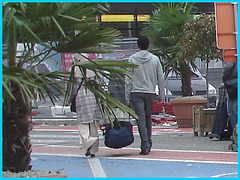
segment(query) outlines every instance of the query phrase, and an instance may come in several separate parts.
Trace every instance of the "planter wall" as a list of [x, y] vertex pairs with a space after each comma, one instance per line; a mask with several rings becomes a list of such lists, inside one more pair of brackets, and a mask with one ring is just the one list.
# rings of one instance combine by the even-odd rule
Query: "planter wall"
[[201, 106], [205, 106], [207, 102], [207, 99], [202, 97], [197, 96], [189, 96], [191, 97], [187, 97], [172, 99], [171, 98], [170, 103], [173, 107], [176, 118], [177, 123], [179, 128], [193, 128], [193, 112], [192, 110], [193, 106], [197, 106], [195, 107], [198, 108]]

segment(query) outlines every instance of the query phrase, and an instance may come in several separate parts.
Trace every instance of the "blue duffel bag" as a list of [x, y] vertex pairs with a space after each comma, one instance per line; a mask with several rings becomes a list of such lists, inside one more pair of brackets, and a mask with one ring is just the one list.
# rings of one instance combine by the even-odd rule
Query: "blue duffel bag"
[[133, 143], [134, 141], [134, 137], [131, 123], [127, 121], [114, 121], [113, 124], [115, 126], [111, 126], [110, 124], [105, 125], [104, 133], [103, 133], [105, 136], [104, 144], [108, 147], [113, 148], [120, 148], [125, 147]]

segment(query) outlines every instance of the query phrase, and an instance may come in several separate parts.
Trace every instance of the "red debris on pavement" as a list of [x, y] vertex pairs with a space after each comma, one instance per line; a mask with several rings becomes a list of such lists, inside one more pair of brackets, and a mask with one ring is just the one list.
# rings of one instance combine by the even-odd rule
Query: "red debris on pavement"
[[152, 114], [156, 114], [163, 113], [169, 114], [175, 116], [172, 105], [169, 103], [164, 103], [166, 102], [158, 104], [157, 100], [154, 100], [152, 110]]

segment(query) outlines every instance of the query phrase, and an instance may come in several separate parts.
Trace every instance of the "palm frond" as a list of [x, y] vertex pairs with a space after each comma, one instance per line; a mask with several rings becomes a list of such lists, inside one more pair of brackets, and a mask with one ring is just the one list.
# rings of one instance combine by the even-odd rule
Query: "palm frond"
[[[16, 100], [15, 97], [14, 90], [16, 89], [12, 89], [12, 84], [18, 84], [19, 89], [21, 94], [25, 101], [26, 101], [30, 99], [34, 99], [35, 93], [40, 92], [40, 94], [44, 94], [44, 93], [48, 94], [48, 95], [50, 99], [53, 103], [57, 99], [59, 95], [56, 94], [60, 94], [64, 95], [64, 91], [63, 87], [60, 86], [58, 81], [56, 80], [61, 80], [68, 77], [66, 73], [60, 72], [38, 73], [29, 70], [23, 69], [17, 67], [13, 67], [7, 69], [3, 71], [3, 82], [3, 89], [6, 90], [4, 94], [4, 96], [8, 97], [12, 97], [12, 99]], [[44, 96], [40, 96], [40, 98], [44, 98]]]
[[[96, 18], [97, 14], [106, 12], [108, 8], [108, 4], [90, 3], [6, 3], [3, 9], [3, 28], [7, 45], [6, 60], [4, 66], [3, 86], [4, 92], [4, 97], [12, 99], [17, 98], [12, 89], [11, 84], [17, 84], [21, 94], [26, 100], [34, 98], [34, 93], [38, 93], [41, 99], [45, 100], [45, 97], [49, 97], [53, 104], [57, 98], [67, 92], [72, 90], [72, 86], [67, 86], [66, 90], [58, 83], [66, 80], [66, 75], [61, 72], [40, 73], [35, 70], [37, 66], [49, 58], [55, 53], [108, 53], [113, 51], [117, 47], [112, 44], [116, 39], [121, 37], [120, 31], [112, 28], [101, 28]], [[109, 79], [113, 77], [119, 77], [130, 74], [128, 68], [134, 67], [126, 62], [102, 61], [88, 62], [73, 65], [81, 70], [86, 80], [84, 72], [87, 69], [94, 71], [97, 75], [99, 86], [105, 87], [103, 77]], [[110, 102], [107, 100], [109, 95], [100, 89], [95, 90], [91, 89], [106, 105]], [[16, 46], [20, 42], [24, 45], [24, 49], [21, 55], [17, 56]], [[74, 72], [71, 71], [68, 78], [69, 84], [72, 84]], [[38, 53], [34, 52], [37, 44], [39, 48], [40, 43], [42, 47]], [[111, 103], [115, 103], [119, 106], [118, 101], [112, 100]], [[107, 111], [111, 114], [112, 110]], [[114, 106], [109, 104], [109, 107]]]
[[86, 74], [86, 69], [92, 70], [96, 75], [97, 79], [97, 80], [101, 85], [101, 86], [105, 87], [107, 86], [102, 79], [102, 77], [104, 77], [108, 79], [113, 78], [120, 77], [121, 75], [125, 75], [129, 76], [130, 72], [129, 68], [133, 68], [137, 66], [124, 61], [120, 61], [100, 60], [94, 61], [88, 60], [90, 61], [81, 62], [77, 62], [71, 67], [70, 72], [69, 78], [67, 86], [66, 94], [64, 102], [65, 103], [73, 96], [73, 92], [75, 83], [75, 73], [76, 69], [79, 69], [82, 73], [85, 81], [87, 81]]
[[[114, 98], [107, 92], [103, 89], [101, 85], [100, 85], [94, 81], [87, 81], [82, 85], [84, 86], [94, 93], [97, 99], [98, 104], [99, 102], [99, 107], [103, 106], [103, 112], [106, 111], [108, 112], [108, 121], [111, 122], [112, 116], [115, 114], [113, 113], [116, 107], [117, 107], [124, 112], [125, 112], [132, 115], [133, 117], [137, 119], [137, 115], [135, 114], [134, 110], [133, 110], [127, 106], [123, 104], [118, 100]], [[116, 115], [115, 118], [117, 119]]]

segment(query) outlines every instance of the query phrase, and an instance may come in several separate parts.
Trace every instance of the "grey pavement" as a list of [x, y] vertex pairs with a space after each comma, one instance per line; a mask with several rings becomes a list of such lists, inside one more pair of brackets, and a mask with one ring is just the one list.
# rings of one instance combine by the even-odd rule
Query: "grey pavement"
[[[212, 141], [207, 137], [199, 137], [193, 135], [193, 130], [188, 128], [179, 129], [177, 126], [165, 126], [157, 124], [154, 124], [153, 129], [153, 141], [156, 148], [166, 149], [185, 150], [190, 150], [213, 151], [222, 151], [229, 152], [228, 146], [232, 142], [228, 140], [226, 141]], [[45, 127], [50, 126], [57, 126], [76, 127], [77, 124], [76, 119], [72, 113], [65, 113], [68, 115], [60, 115], [53, 117], [51, 110], [52, 106], [49, 101], [45, 103], [43, 102], [39, 102], [38, 108], [32, 110], [38, 114], [33, 116], [32, 117], [32, 121], [36, 124], [35, 126]], [[140, 142], [139, 143], [139, 138], [135, 138], [136, 143], [134, 143], [134, 146], [138, 147]], [[57, 105], [61, 105], [63, 99], [61, 99]], [[163, 133], [168, 132], [170, 133]]]

